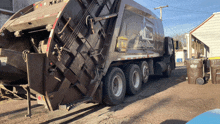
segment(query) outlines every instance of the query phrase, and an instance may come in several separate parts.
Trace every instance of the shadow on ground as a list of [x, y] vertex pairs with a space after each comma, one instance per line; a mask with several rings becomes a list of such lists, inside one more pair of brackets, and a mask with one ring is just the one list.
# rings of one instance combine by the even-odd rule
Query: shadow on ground
[[[163, 91], [180, 83], [185, 81], [186, 79], [186, 70], [185, 66], [179, 66], [181, 67], [177, 67], [175, 71], [172, 72], [172, 76], [169, 78], [164, 78], [164, 77], [160, 75], [154, 76], [150, 76], [148, 83], [144, 84], [143, 83], [142, 89], [140, 93], [134, 96], [127, 96], [126, 95], [125, 100], [122, 104], [115, 106], [110, 107], [109, 112], [121, 110], [125, 107], [133, 103], [138, 101], [149, 97]], [[79, 113], [83, 112], [85, 113], [83, 113], [72, 118], [73, 119], [65, 120], [66, 121], [62, 122], [63, 124], [72, 122], [82, 118], [97, 111], [106, 107], [105, 105], [96, 105], [76, 111], [66, 115], [49, 120], [41, 124], [45, 124], [61, 120]], [[155, 105], [150, 107], [150, 109], [144, 111], [137, 115], [137, 118], [135, 118], [135, 117], [128, 121], [128, 123], [131, 123], [138, 119], [138, 116], [151, 112], [157, 109], [159, 106], [167, 103], [168, 104], [171, 99], [172, 101], [172, 98], [166, 98], [157, 103], [155, 103]], [[175, 122], [175, 120], [168, 120], [161, 124], [166, 124], [168, 121], [171, 124]]]
[[[2, 113], [1, 112], [0, 117], [6, 116], [12, 114], [21, 113], [19, 112], [27, 111], [27, 107], [26, 107], [24, 108], [23, 108], [16, 110], [8, 112]], [[43, 106], [39, 104], [37, 104], [35, 105], [30, 106], [33, 108], [31, 109]]]
[[46, 124], [54, 122], [59, 120], [64, 119], [66, 118], [74, 115], [77, 114], [84, 112], [84, 113], [77, 116], [69, 120], [67, 120], [61, 123], [62, 124], [64, 124], [72, 122], [84, 117], [103, 108], [106, 106], [104, 105], [95, 105], [93, 106], [79, 110], [68, 114], [63, 116], [61, 116], [57, 118], [52, 119], [42, 123], [40, 124]]
[[[184, 66], [179, 66], [172, 72], [172, 76], [169, 78], [164, 78], [164, 77], [160, 75], [154, 76], [150, 76], [148, 83], [142, 85], [142, 89], [140, 93], [134, 96], [126, 96], [124, 101], [122, 104], [115, 106], [110, 107], [108, 111], [110, 112], [114, 112], [120, 110], [129, 105], [140, 100], [147, 98], [163, 91], [170, 88], [171, 87], [173, 87], [186, 80], [186, 67]], [[105, 105], [94, 105], [71, 113], [47, 120], [48, 121], [41, 123], [43, 124], [52, 123], [56, 123], [56, 121], [61, 121], [65, 120], [65, 121], [60, 123], [66, 124], [64, 123], [70, 123], [82, 118], [83, 118], [102, 109], [106, 107]], [[136, 121], [139, 117], [137, 116], [145, 115], [143, 114], [149, 113], [155, 110], [162, 105], [167, 104], [173, 99], [171, 98], [166, 98], [160, 101], [161, 102], [156, 103], [147, 110], [145, 110], [140, 113], [135, 117], [128, 121], [127, 122], [131, 123]], [[28, 110], [25, 108], [21, 109], [10, 112], [2, 113], [1, 112], [0, 117]], [[162, 123], [163, 124], [171, 124], [177, 122], [178, 122], [178, 120], [168, 120]], [[32, 108], [35, 108], [41, 106], [39, 105], [33, 105]], [[68, 119], [70, 118], [68, 117], [74, 117], [72, 118]], [[181, 124], [181, 120], [180, 122], [180, 124]]]
[[161, 123], [162, 124], [186, 124], [187, 122], [186, 121], [178, 120], [167, 120]]
[[[165, 78], [165, 77], [161, 75], [157, 75], [151, 76], [150, 77], [148, 81], [148, 83], [142, 85], [142, 89], [140, 93], [134, 96], [128, 96], [128, 94], [125, 98], [124, 103], [117, 106], [111, 107], [110, 111], [117, 111], [122, 109], [130, 104], [131, 104], [139, 100], [141, 100], [149, 97], [166, 90], [170, 88], [170, 87], [174, 87], [176, 85], [185, 81], [186, 81], [186, 67], [184, 66], [179, 66], [172, 72], [172, 76], [168, 78]], [[121, 107], [118, 107], [119, 106]]]

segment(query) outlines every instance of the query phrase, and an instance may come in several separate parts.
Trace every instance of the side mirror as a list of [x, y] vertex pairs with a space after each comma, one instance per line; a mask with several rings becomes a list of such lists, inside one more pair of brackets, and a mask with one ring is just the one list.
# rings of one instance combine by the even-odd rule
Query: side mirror
[[176, 41], [176, 50], [180, 49], [179, 48], [179, 41]]

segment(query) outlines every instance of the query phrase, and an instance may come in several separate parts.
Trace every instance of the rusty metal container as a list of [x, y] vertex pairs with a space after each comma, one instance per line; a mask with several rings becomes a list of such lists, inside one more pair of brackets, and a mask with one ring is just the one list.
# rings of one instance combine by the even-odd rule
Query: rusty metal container
[[210, 60], [211, 71], [211, 75], [212, 83], [215, 84], [220, 84], [220, 59], [213, 59], [215, 60]]
[[203, 73], [203, 60], [201, 59], [190, 59], [186, 61], [187, 65], [187, 69], [188, 83], [191, 84], [200, 84], [200, 85], [204, 84]]

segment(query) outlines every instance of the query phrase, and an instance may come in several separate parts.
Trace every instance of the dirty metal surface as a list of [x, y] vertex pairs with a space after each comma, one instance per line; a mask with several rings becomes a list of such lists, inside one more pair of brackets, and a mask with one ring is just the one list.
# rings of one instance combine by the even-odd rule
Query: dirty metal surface
[[65, 5], [67, 0], [62, 0], [55, 2], [57, 3], [50, 1], [52, 0], [44, 0], [29, 6], [13, 15], [11, 19], [10, 18], [8, 22], [5, 23], [9, 24], [5, 28], [11, 32], [17, 31], [20, 30], [24, 30], [33, 28], [47, 25], [48, 24], [53, 24], [59, 12], [62, 11], [62, 10]]
[[43, 94], [44, 96], [44, 77], [45, 71], [44, 73], [45, 65], [45, 59], [46, 55], [44, 54], [27, 54], [27, 59], [26, 57], [27, 61], [26, 63], [27, 65], [27, 72], [28, 84], [32, 93], [37, 94]]
[[[109, 26], [109, 20], [115, 19], [115, 15], [111, 19], [101, 20], [97, 22], [90, 22], [87, 18], [99, 17], [105, 15], [113, 14], [117, 3], [113, 0], [102, 0], [98, 1], [94, 0], [82, 1], [73, 0], [69, 1], [57, 18], [53, 26], [48, 42], [48, 48], [47, 55], [49, 59], [50, 63], [56, 67], [54, 74], [48, 72], [48, 75], [45, 89], [46, 93], [46, 99], [51, 110], [54, 110], [58, 108], [58, 105], [70, 104], [81, 99], [92, 97], [95, 93], [99, 85], [102, 75], [100, 69], [104, 61], [106, 51], [101, 50], [108, 46], [104, 45], [109, 41], [105, 37], [105, 32]], [[60, 81], [52, 79], [55, 77], [59, 77]], [[51, 85], [57, 86], [51, 89]], [[53, 66], [48, 67], [53, 69]], [[94, 33], [92, 30], [93, 27]]]
[[196, 79], [199, 78], [203, 78], [203, 60], [201, 59], [193, 59], [191, 60], [187, 60], [187, 69], [188, 83], [191, 84], [196, 84]]
[[[164, 39], [163, 30], [161, 21], [149, 10], [138, 4], [132, 0], [62, 0], [58, 1], [44, 0], [29, 6], [21, 10], [9, 19], [0, 31], [4, 33], [4, 36], [0, 36], [0, 39], [5, 39], [4, 41], [7, 45], [2, 44], [4, 48], [22, 52], [24, 51], [32, 53], [36, 53], [38, 59], [35, 61], [33, 60], [34, 56], [29, 56], [28, 69], [28, 74], [29, 84], [33, 86], [32, 91], [34, 93], [45, 94], [45, 99], [49, 109], [54, 110], [58, 109], [59, 105], [67, 105], [83, 99], [91, 99], [97, 102], [101, 102], [102, 78], [105, 74], [113, 61], [123, 61], [123, 59], [117, 59], [122, 56], [132, 55], [135, 56], [139, 54], [140, 58], [134, 57], [129, 59], [136, 59], [160, 57], [164, 54]], [[43, 62], [42, 54], [46, 54], [46, 61]], [[122, 51], [117, 51], [117, 46], [123, 47]], [[37, 80], [34, 80], [35, 73], [43, 73], [36, 76]], [[127, 46], [123, 43], [127, 42]], [[39, 88], [43, 86], [43, 90]], [[120, 35], [121, 39], [118, 39]]]
[[220, 60], [216, 59], [218, 60], [210, 60], [211, 73], [212, 83], [215, 84], [220, 84]]

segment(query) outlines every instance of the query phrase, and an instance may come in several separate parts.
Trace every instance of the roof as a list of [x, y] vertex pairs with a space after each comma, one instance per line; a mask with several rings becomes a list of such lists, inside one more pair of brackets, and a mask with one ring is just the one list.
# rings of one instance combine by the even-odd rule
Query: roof
[[220, 14], [220, 12], [215, 12], [212, 14]]
[[199, 28], [206, 23], [216, 15], [216, 14], [220, 14], [220, 12], [215, 12], [217, 13], [213, 13], [213, 15], [212, 15], [198, 26], [190, 31], [189, 33], [191, 34], [197, 30]]

